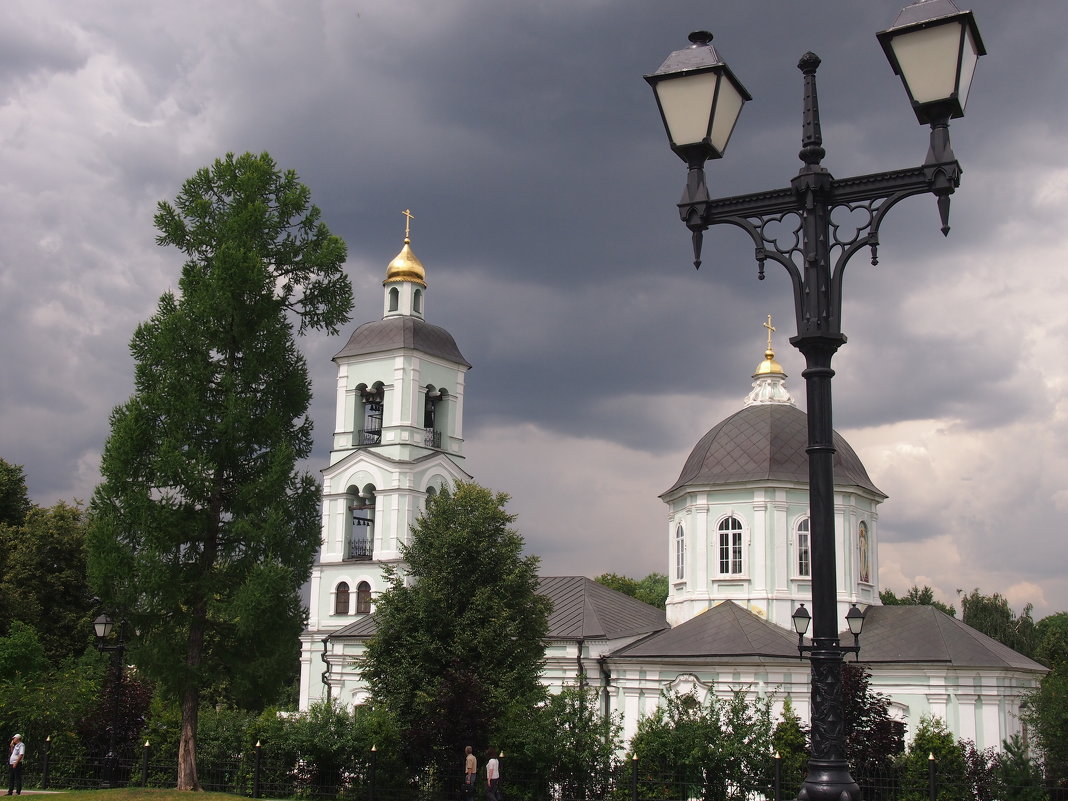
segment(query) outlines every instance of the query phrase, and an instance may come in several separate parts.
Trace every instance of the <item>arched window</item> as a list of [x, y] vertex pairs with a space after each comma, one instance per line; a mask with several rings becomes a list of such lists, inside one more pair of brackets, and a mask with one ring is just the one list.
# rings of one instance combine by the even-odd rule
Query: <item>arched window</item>
[[371, 591], [369, 583], [365, 581], [361, 581], [357, 586], [356, 593], [356, 614], [369, 614], [371, 611]]
[[719, 539], [719, 573], [725, 575], [737, 575], [743, 573], [742, 523], [735, 517], [731, 516], [721, 521], [718, 527]]
[[351, 526], [347, 548], [347, 558], [351, 560], [366, 561], [373, 559], [375, 504], [375, 487], [369, 484], [357, 493], [354, 487], [349, 488], [349, 495], [354, 497], [348, 508], [351, 514]]
[[394, 312], [399, 310], [399, 291], [395, 286], [389, 290], [389, 311]]
[[421, 303], [422, 291], [415, 288], [413, 296], [413, 312], [422, 314]]
[[806, 517], [798, 521], [795, 534], [796, 550], [796, 561], [795, 566], [797, 575], [801, 577], [811, 577], [810, 519]]
[[442, 398], [447, 394], [445, 390], [436, 388], [432, 385], [428, 385], [424, 397], [424, 443], [425, 447], [440, 449], [442, 445], [442, 416], [439, 412], [438, 405]]
[[377, 445], [381, 444], [384, 403], [384, 390], [382, 382], [376, 382], [373, 387], [367, 388], [363, 385], [359, 387], [361, 404], [357, 409], [359, 424], [356, 445]]
[[683, 526], [679, 525], [676, 530], [675, 535], [675, 558], [676, 580], [683, 580], [685, 577], [685, 536]]
[[347, 582], [341, 582], [335, 587], [334, 615], [349, 615], [349, 610], [350, 590]]

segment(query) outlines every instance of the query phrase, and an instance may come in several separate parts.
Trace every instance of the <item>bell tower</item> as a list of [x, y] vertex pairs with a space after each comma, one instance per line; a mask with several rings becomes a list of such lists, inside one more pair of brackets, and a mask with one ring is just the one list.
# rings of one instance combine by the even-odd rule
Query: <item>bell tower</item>
[[[311, 579], [308, 629], [302, 636], [301, 709], [331, 694], [325, 661], [330, 658], [329, 634], [364, 621], [373, 610], [376, 595], [385, 588], [384, 567], [401, 563], [401, 546], [408, 542], [411, 525], [424, 508], [427, 496], [471, 478], [463, 468], [463, 412], [466, 372], [471, 368], [449, 332], [424, 320], [427, 289], [426, 270], [411, 248], [411, 210], [406, 210], [404, 246], [387, 267], [383, 285], [383, 318], [359, 326], [332, 359], [337, 365], [336, 404], [333, 443], [328, 465], [323, 471], [322, 541]], [[351, 704], [361, 699], [339, 699]]]

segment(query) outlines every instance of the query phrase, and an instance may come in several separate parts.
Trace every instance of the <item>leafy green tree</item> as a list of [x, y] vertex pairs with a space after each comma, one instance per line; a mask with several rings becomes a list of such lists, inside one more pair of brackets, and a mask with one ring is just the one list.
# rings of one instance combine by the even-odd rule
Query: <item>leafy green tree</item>
[[346, 253], [344, 242], [330, 233], [293, 170], [281, 172], [268, 154], [226, 155], [185, 182], [173, 205], [161, 201], [155, 218], [158, 245], [175, 245], [185, 256], [177, 295], [164, 293], [154, 316], [137, 328], [130, 347], [136, 363], [134, 396], [114, 410], [101, 464], [102, 481], [92, 499], [89, 539], [90, 575], [104, 603], [131, 623], [130, 658], [167, 693], [179, 700], [183, 711], [177, 787], [197, 790], [196, 735], [202, 689], [220, 675], [228, 675], [234, 701], [255, 706], [272, 697], [292, 669], [304, 617], [297, 591], [308, 577], [319, 536], [319, 489], [317, 479], [296, 467], [311, 451], [310, 386], [306, 365], [296, 346], [293, 330], [322, 329], [335, 333], [351, 308], [351, 288], [342, 268]]
[[594, 581], [616, 591], [632, 597], [636, 597], [638, 583], [635, 579], [613, 573], [605, 573], [594, 577]]
[[1036, 627], [1036, 642], [1034, 658], [1051, 669], [1056, 669], [1068, 665], [1068, 612], [1059, 612], [1048, 616], [1039, 621]]
[[[76, 659], [66, 659], [59, 667], [50, 668], [33, 630], [24, 624], [16, 623], [9, 637], [0, 639], [0, 653], [18, 662], [18, 668], [4, 675], [0, 681], [0, 730], [23, 733], [30, 754], [39, 754], [46, 737], [52, 737], [53, 751], [57, 759], [80, 756], [83, 746], [79, 730], [94, 720], [101, 729], [110, 721], [97, 716], [106, 669], [106, 660], [93, 650]], [[15, 648], [26, 648], [20, 660]]]
[[11, 464], [0, 457], [0, 526], [19, 526], [33, 506], [29, 498], [23, 466]]
[[1068, 786], [1068, 665], [1062, 664], [1045, 674], [1038, 689], [1027, 694], [1021, 716], [1034, 732], [1035, 742], [1043, 756], [1048, 780], [1055, 785]]
[[654, 572], [639, 580], [635, 597], [647, 604], [662, 609], [666, 609], [666, 600], [669, 592], [668, 579], [665, 574]]
[[539, 678], [550, 609], [550, 600], [538, 594], [538, 557], [523, 555], [523, 539], [511, 526], [516, 518], [503, 509], [509, 497], [472, 483], [460, 483], [451, 491], [443, 491], [428, 499], [426, 509], [412, 527], [410, 543], [401, 547], [404, 569], [386, 568], [388, 587], [375, 604], [376, 631], [369, 641], [360, 665], [375, 701], [384, 705], [398, 720], [413, 765], [435, 765], [444, 775], [458, 763], [457, 748], [469, 743], [479, 749], [490, 744], [498, 723], [513, 704], [535, 705], [545, 697]]
[[924, 716], [921, 720], [915, 735], [901, 761], [902, 775], [902, 789], [901, 798], [905, 801], [927, 801], [929, 767], [932, 756], [935, 763], [937, 783], [936, 801], [967, 801], [972, 795], [966, 778], [967, 768], [963, 749], [941, 719]]
[[782, 714], [772, 733], [772, 747], [782, 761], [781, 776], [784, 795], [795, 791], [801, 786], [807, 772], [807, 764], [810, 754], [808, 746], [808, 735], [793, 707], [790, 698], [785, 698]]
[[[710, 693], [703, 703], [691, 694], [669, 694], [653, 713], [641, 719], [631, 745], [631, 752], [638, 757], [639, 780], [643, 785], [642, 796], [650, 798], [700, 798], [704, 801], [740, 801], [756, 790], [767, 791], [766, 782], [772, 771], [772, 720], [770, 700], [765, 697], [752, 697], [739, 688], [727, 699], [718, 699]], [[664, 785], [663, 775], [675, 776], [674, 786]]]
[[7, 680], [19, 676], [29, 676], [45, 672], [49, 666], [45, 651], [36, 629], [16, 619], [11, 624], [8, 634], [0, 639], [0, 680]]
[[50, 508], [32, 507], [18, 525], [0, 526], [0, 549], [5, 555], [4, 573], [0, 583], [4, 630], [11, 621], [20, 620], [34, 627], [51, 662], [57, 665], [64, 657], [80, 655], [89, 644], [92, 635], [93, 599], [88, 585], [85, 548], [86, 516], [83, 509], [61, 502]]
[[534, 777], [537, 783], [524, 782], [522, 786], [510, 785], [509, 798], [525, 792], [532, 799], [552, 798], [585, 799], [604, 798], [610, 792], [612, 771], [616, 754], [622, 746], [620, 739], [621, 725], [618, 715], [604, 716], [597, 687], [569, 686], [550, 696], [546, 703], [533, 707], [514, 705], [497, 735], [498, 741], [507, 754], [508, 775]]
[[925, 585], [922, 589], [917, 585], [913, 585], [904, 596], [898, 597], [891, 588], [880, 591], [880, 600], [883, 605], [920, 605], [933, 606], [948, 615], [956, 616], [956, 608], [950, 604], [946, 604], [935, 599], [932, 588]]
[[1031, 615], [1032, 604], [1026, 604], [1022, 613], [1017, 616], [1004, 597], [997, 593], [987, 596], [975, 588], [972, 592], [961, 596], [962, 618], [964, 623], [993, 638], [1022, 654], [1030, 657], [1034, 652], [1036, 641], [1036, 627]]
[[596, 582], [648, 604], [661, 609], [665, 608], [669, 589], [667, 575], [654, 572], [642, 579], [638, 580], [612, 573], [602, 574], [594, 578]]

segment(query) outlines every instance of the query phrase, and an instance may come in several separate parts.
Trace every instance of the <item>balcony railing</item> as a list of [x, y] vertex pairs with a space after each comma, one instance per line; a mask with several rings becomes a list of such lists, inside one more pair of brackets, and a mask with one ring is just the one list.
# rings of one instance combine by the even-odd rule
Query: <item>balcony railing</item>
[[358, 535], [356, 535], [350, 538], [347, 559], [354, 561], [369, 561], [373, 559], [373, 541], [366, 539]]
[[357, 431], [354, 437], [356, 446], [364, 446], [379, 445], [381, 442], [382, 430], [380, 429], [362, 429]]
[[441, 447], [442, 437], [441, 432], [430, 428], [425, 429], [424, 444], [426, 447], [440, 449]]

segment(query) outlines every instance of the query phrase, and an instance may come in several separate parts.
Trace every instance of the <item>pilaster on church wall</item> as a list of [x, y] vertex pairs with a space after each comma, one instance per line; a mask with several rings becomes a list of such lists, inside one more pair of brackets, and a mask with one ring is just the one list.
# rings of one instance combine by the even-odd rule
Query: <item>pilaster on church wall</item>
[[454, 416], [451, 430], [455, 443], [448, 449], [458, 455], [462, 455], [463, 429], [463, 414], [466, 384], [466, 372], [459, 368], [456, 372], [456, 382]]
[[844, 597], [852, 595], [850, 579], [853, 572], [854, 553], [850, 545], [852, 537], [847, 536], [848, 516], [848, 511], [844, 505], [841, 493], [835, 491], [834, 496], [835, 546], [836, 552], [836, 589], [840, 607]]
[[411, 412], [412, 394], [410, 385], [406, 379], [412, 366], [412, 357], [402, 354], [394, 357], [392, 368], [392, 381], [389, 389], [390, 399], [385, 411], [388, 416], [388, 422], [384, 422], [384, 426], [402, 426], [411, 424]]
[[[773, 571], [774, 547], [769, 540], [770, 532], [768, 513], [767, 491], [762, 489], [754, 489], [752, 495], [752, 526], [750, 532], [751, 543], [750, 586], [748, 596], [753, 599], [766, 598]], [[768, 612], [766, 601], [764, 607], [765, 617]]]
[[777, 489], [768, 519], [769, 528], [767, 535], [773, 546], [774, 561], [772, 566], [773, 577], [768, 586], [773, 587], [775, 593], [780, 595], [789, 592], [791, 575], [795, 572], [792, 568], [792, 564], [794, 548], [793, 533], [789, 512], [790, 508], [786, 491]]
[[336, 388], [335, 415], [335, 435], [351, 432], [352, 428], [348, 421], [354, 420], [354, 394], [350, 389], [348, 383], [348, 365], [343, 363], [338, 365], [338, 372]]
[[[687, 544], [688, 548], [692, 548], [693, 579], [692, 591], [701, 593], [707, 600], [709, 588], [709, 576], [708, 545], [711, 535], [709, 528], [709, 508], [707, 502], [703, 501], [694, 505], [692, 509], [692, 547], [688, 540]], [[707, 607], [707, 601], [703, 602]]]
[[405, 366], [404, 379], [404, 424], [422, 427], [425, 404], [425, 397], [422, 390], [426, 383], [423, 378], [423, 360], [416, 355], [408, 355], [404, 357]]

